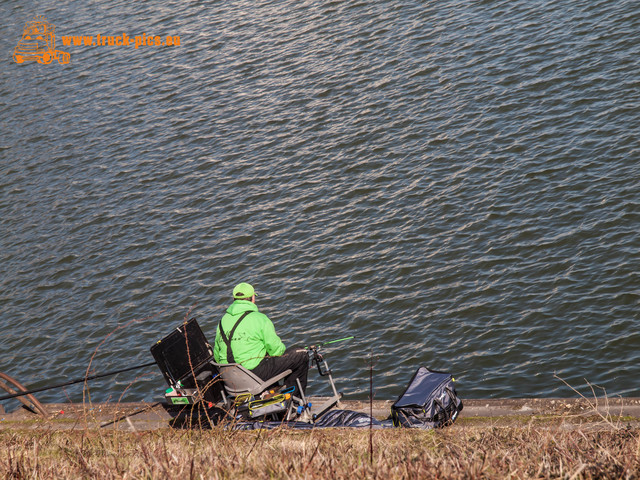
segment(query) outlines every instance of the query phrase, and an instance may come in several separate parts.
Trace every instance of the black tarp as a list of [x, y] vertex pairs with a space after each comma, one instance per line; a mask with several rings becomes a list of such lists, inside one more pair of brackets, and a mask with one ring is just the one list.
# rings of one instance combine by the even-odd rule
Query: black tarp
[[331, 410], [325, 414], [313, 424], [302, 422], [278, 422], [268, 421], [262, 422], [258, 421], [246, 422], [230, 423], [229, 427], [233, 429], [244, 430], [271, 429], [279, 427], [299, 429], [340, 428], [372, 428], [376, 429], [389, 428], [393, 428], [393, 424], [390, 420], [380, 421], [364, 413], [348, 410]]

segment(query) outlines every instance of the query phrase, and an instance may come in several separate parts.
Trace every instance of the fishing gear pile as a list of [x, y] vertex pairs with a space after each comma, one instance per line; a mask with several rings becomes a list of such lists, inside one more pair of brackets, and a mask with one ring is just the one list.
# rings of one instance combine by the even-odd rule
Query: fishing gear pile
[[463, 406], [454, 386], [454, 379], [450, 374], [421, 367], [416, 371], [402, 395], [392, 405], [390, 417], [384, 421], [379, 421], [366, 414], [337, 408], [343, 395], [337, 391], [329, 365], [320, 350], [323, 346], [355, 338], [349, 337], [316, 344], [306, 347], [311, 364], [316, 367], [319, 375], [327, 380], [333, 394], [318, 405], [313, 405], [300, 388], [282, 387], [279, 383], [290, 371], [284, 372], [278, 376], [264, 381], [239, 364], [217, 364], [204, 334], [194, 318], [181, 325], [151, 348], [151, 352], [169, 387], [165, 392], [166, 403], [173, 407], [173, 426], [180, 428], [208, 427], [222, 423], [228, 428], [247, 430], [262, 428], [286, 427], [300, 429], [337, 427], [370, 428], [438, 428], [453, 424]]

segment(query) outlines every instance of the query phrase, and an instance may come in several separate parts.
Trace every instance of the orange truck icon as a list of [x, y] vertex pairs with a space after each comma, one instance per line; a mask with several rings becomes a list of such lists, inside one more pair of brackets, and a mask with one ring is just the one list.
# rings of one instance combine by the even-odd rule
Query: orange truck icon
[[26, 61], [36, 61], [42, 64], [49, 64], [55, 59], [61, 64], [68, 64], [70, 60], [70, 54], [55, 49], [55, 26], [50, 23], [43, 17], [35, 17], [35, 19], [26, 23], [22, 36], [14, 50], [13, 58], [16, 63], [22, 63]]

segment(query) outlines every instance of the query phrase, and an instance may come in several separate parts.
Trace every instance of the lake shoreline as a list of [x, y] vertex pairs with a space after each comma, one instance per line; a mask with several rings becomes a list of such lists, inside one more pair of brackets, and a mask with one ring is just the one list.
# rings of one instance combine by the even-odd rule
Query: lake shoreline
[[[640, 423], [640, 398], [531, 398], [497, 399], [463, 399], [464, 407], [455, 425], [473, 424], [485, 421], [492, 425], [525, 423], [542, 419], [552, 420], [557, 419], [569, 424], [620, 421], [635, 424]], [[43, 405], [47, 413], [47, 417], [31, 412], [22, 406], [10, 412], [0, 412], [0, 429], [87, 429], [104, 428], [135, 431], [155, 430], [170, 427], [169, 423], [172, 419], [171, 408], [162, 402], [85, 403], [52, 403]], [[381, 420], [388, 418], [393, 401], [381, 401], [343, 400], [341, 404], [342, 409], [374, 414], [374, 418]], [[323, 399], [315, 399], [319, 404]]]

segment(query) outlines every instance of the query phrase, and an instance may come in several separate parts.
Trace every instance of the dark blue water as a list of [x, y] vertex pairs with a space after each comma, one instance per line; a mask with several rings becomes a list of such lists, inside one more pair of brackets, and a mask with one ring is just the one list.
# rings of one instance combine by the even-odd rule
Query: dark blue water
[[[287, 346], [354, 335], [356, 339], [326, 351], [340, 388], [349, 398], [368, 398], [369, 363], [374, 363], [376, 399], [397, 397], [417, 366], [453, 372], [462, 398], [577, 395], [564, 382], [583, 392], [640, 397], [639, 271], [640, 183], [640, 13], [634, 1], [444, 1], [436, 2], [104, 2], [77, 6], [48, 1], [0, 3], [0, 308], [0, 369], [33, 388], [81, 377], [87, 369], [99, 373], [152, 361], [148, 348], [188, 316], [196, 316], [211, 340], [235, 283], [248, 280], [257, 288], [259, 308], [269, 315]], [[70, 52], [70, 64], [15, 63], [12, 57], [25, 25], [36, 14], [55, 24], [59, 49]], [[165, 387], [156, 368], [90, 383], [91, 400], [159, 400]], [[180, 46], [108, 47], [62, 46], [62, 35], [180, 35]], [[82, 400], [82, 385], [40, 393], [42, 401]]]

